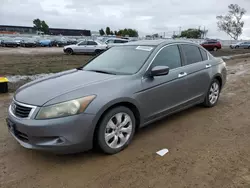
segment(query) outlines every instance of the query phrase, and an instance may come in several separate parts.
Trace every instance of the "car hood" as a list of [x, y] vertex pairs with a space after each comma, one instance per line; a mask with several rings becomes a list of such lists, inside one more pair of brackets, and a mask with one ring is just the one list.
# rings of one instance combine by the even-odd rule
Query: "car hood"
[[77, 45], [74, 44], [70, 45], [64, 46], [64, 49], [68, 48], [72, 48], [76, 46]]
[[[41, 106], [53, 99], [57, 97], [85, 87], [104, 82], [108, 80], [113, 79], [116, 77], [115, 75], [105, 74], [87, 71], [79, 70], [71, 70], [52, 75], [44, 78], [33, 81], [23, 86], [17, 90], [14, 96], [15, 100], [19, 102], [32, 105]], [[87, 94], [92, 94], [91, 92]]]

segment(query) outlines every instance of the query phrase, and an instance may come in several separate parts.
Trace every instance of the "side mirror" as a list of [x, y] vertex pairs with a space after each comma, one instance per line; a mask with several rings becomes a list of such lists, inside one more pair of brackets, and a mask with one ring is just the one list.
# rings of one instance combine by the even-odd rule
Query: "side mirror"
[[169, 67], [167, 66], [156, 66], [154, 67], [153, 67], [151, 71], [150, 76], [154, 77], [155, 76], [160, 76], [167, 75], [169, 72]]

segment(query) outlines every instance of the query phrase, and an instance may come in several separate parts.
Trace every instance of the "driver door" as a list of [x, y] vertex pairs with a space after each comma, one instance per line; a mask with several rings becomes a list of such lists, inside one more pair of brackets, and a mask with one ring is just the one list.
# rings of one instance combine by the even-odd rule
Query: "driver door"
[[75, 52], [80, 53], [86, 53], [87, 41], [84, 41], [76, 45], [75, 50]]
[[185, 69], [182, 65], [182, 60], [179, 49], [178, 45], [169, 45], [171, 46], [166, 46], [162, 48], [155, 58], [150, 67], [150, 69], [156, 66], [168, 66], [170, 69], [167, 75], [152, 77], [154, 78], [147, 77], [142, 79], [142, 86], [143, 90], [139, 93], [138, 100], [144, 111], [145, 117], [146, 117], [146, 121], [150, 121], [162, 116], [166, 115], [177, 110], [183, 106], [188, 99], [186, 94], [187, 90], [186, 75]]

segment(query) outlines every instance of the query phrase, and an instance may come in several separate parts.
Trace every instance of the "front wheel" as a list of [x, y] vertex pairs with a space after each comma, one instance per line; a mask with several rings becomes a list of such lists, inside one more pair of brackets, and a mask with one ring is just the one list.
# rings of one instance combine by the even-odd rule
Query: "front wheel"
[[99, 125], [99, 127], [97, 133], [97, 141], [99, 146], [102, 151], [108, 154], [113, 154], [117, 153], [121, 151], [129, 145], [132, 140], [133, 137], [135, 132], [135, 123], [136, 125], [135, 118], [133, 112], [129, 109], [123, 106], [121, 106], [112, 109], [105, 114]]
[[210, 85], [209, 89], [206, 95], [206, 97], [203, 103], [204, 106], [208, 107], [212, 107], [216, 105], [219, 99], [221, 86], [220, 85], [219, 81], [216, 79], [214, 79]]
[[66, 51], [66, 54], [71, 55], [73, 54], [73, 50], [71, 48], [67, 48], [69, 49], [66, 49], [65, 53]]
[[219, 48], [215, 47], [214, 46], [213, 51], [218, 51], [218, 49]]

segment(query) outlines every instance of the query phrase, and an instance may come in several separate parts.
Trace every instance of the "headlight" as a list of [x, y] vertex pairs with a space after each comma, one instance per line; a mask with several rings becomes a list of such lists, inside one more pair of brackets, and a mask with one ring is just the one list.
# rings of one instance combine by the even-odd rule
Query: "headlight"
[[57, 104], [49, 106], [43, 107], [41, 108], [36, 117], [36, 119], [45, 119], [56, 118], [74, 115], [77, 114], [84, 112], [88, 105], [93, 101], [96, 96], [95, 95], [91, 95], [85, 97]]

